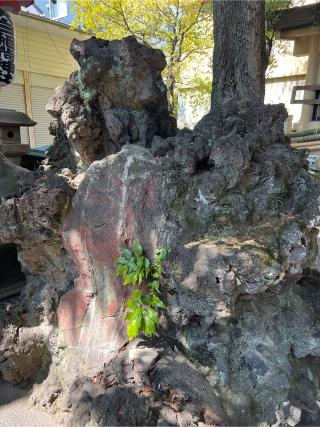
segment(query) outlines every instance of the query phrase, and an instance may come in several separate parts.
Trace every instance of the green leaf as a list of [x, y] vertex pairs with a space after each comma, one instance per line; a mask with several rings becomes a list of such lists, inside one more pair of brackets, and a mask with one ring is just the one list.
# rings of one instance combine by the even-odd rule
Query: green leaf
[[145, 257], [141, 256], [139, 257], [137, 257], [137, 264], [140, 270], [143, 266], [144, 264], [144, 261]]
[[139, 276], [138, 272], [136, 272], [132, 274], [132, 281], [133, 285], [136, 285], [138, 281]]
[[158, 251], [157, 254], [156, 258], [156, 262], [159, 263], [164, 260], [164, 259], [166, 255], [165, 251], [163, 250], [165, 249], [162, 249]]
[[165, 309], [166, 307], [162, 300], [158, 297], [154, 295], [152, 298], [152, 305], [155, 307], [163, 308]]
[[141, 297], [142, 297], [141, 293], [139, 289], [134, 289], [134, 290], [132, 294], [132, 298], [140, 303], [142, 303]]
[[144, 332], [147, 336], [151, 336], [155, 333], [156, 327], [156, 326], [153, 320], [148, 317], [145, 317], [144, 319], [145, 323], [144, 328]]
[[135, 302], [131, 299], [130, 299], [126, 302], [125, 307], [127, 308], [131, 308], [129, 309], [135, 310], [137, 306]]
[[135, 319], [131, 321], [130, 321], [127, 327], [127, 333], [129, 340], [131, 340], [137, 336], [139, 332], [141, 323], [141, 319]]
[[145, 258], [144, 264], [145, 274], [145, 278], [147, 279], [149, 274], [151, 270], [151, 263], [149, 259], [147, 258]]
[[117, 276], [121, 276], [125, 274], [124, 273], [123, 266], [119, 267], [118, 267], [115, 272], [115, 273]]
[[132, 312], [128, 312], [125, 317], [125, 320], [134, 320], [135, 318], [134, 313]]
[[152, 297], [149, 295], [143, 295], [142, 298], [142, 302], [144, 305], [151, 306], [152, 304]]
[[140, 245], [138, 241], [135, 240], [132, 245], [134, 253], [134, 254], [138, 257], [142, 255], [143, 249], [141, 245]]
[[151, 263], [149, 259], [147, 258], [146, 257], [144, 261], [145, 265], [145, 269], [150, 271]]
[[133, 284], [132, 283], [132, 279], [131, 274], [126, 274], [124, 278], [124, 283], [122, 284], [127, 285]]
[[147, 314], [146, 316], [150, 319], [156, 324], [160, 323], [159, 322], [159, 315], [157, 311], [151, 308], [147, 310]]
[[127, 263], [129, 267], [132, 271], [136, 271], [138, 270], [138, 266], [137, 265], [133, 260], [135, 258], [132, 258], [132, 259], [127, 262]]
[[116, 264], [120, 264], [123, 265], [127, 263], [127, 260], [123, 257], [117, 257], [115, 261]]
[[140, 330], [143, 334], [145, 330], [145, 321], [143, 315], [141, 321]]
[[117, 276], [125, 276], [127, 274], [128, 268], [126, 265], [120, 265], [116, 270], [116, 272], [115, 272]]
[[125, 248], [119, 248], [119, 252], [126, 258], [130, 258], [132, 257], [132, 253], [129, 249]]
[[140, 271], [138, 277], [138, 281], [139, 285], [141, 284], [144, 278], [144, 272], [142, 271]]
[[136, 306], [134, 310], [134, 316], [136, 320], [137, 318], [140, 322], [142, 318], [142, 308], [141, 310], [140, 306]]
[[157, 291], [159, 294], [160, 290], [159, 288], [160, 286], [160, 282], [157, 280], [155, 280], [151, 282], [151, 287], [152, 289]]
[[160, 266], [170, 251], [170, 248], [168, 246], [165, 248], [161, 249], [156, 252], [156, 264]]

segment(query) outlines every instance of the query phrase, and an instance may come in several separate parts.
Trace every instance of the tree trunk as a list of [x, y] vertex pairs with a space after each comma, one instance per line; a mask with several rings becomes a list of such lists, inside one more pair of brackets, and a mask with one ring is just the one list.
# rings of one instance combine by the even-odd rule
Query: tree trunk
[[265, 6], [264, 1], [242, 0], [216, 0], [214, 3], [214, 45], [213, 68], [213, 87], [211, 108], [213, 113], [219, 110], [219, 106], [223, 98], [248, 99], [264, 102], [264, 90], [265, 78], [264, 74], [265, 54], [264, 26], [265, 18]]
[[171, 114], [176, 115], [175, 94], [175, 79], [174, 74], [170, 72], [170, 73], [168, 76], [168, 96], [169, 110]]

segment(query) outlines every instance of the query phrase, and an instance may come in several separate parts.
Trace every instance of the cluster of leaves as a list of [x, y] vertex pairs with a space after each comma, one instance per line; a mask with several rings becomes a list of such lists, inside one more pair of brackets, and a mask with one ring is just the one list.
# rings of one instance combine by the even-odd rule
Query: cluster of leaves
[[196, 116], [199, 111], [203, 115], [209, 112], [211, 103], [212, 79], [212, 73], [204, 73], [201, 75], [194, 73], [192, 78], [189, 83], [190, 85], [190, 89], [185, 91], [185, 93], [190, 95], [190, 105], [194, 116]]
[[116, 275], [122, 277], [123, 281], [123, 285], [128, 286], [131, 290], [131, 295], [126, 304], [127, 311], [126, 320], [128, 319], [127, 334], [130, 341], [140, 333], [150, 336], [154, 334], [159, 323], [159, 314], [158, 309], [167, 307], [159, 297], [160, 291], [160, 280], [164, 272], [163, 266], [163, 262], [170, 251], [169, 247], [157, 251], [155, 259], [153, 263], [144, 255], [142, 246], [135, 240], [132, 245], [132, 250], [125, 248], [119, 248], [120, 255], [115, 261], [116, 267]]

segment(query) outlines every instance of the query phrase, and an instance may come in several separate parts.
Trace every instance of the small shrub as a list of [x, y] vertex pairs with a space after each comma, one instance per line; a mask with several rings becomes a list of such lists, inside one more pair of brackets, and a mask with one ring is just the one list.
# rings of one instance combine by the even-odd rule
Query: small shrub
[[115, 259], [116, 268], [116, 275], [122, 277], [124, 286], [130, 287], [131, 291], [131, 295], [126, 304], [127, 311], [126, 320], [128, 320], [127, 333], [129, 340], [134, 339], [140, 332], [147, 336], [151, 336], [155, 334], [159, 321], [159, 309], [166, 309], [165, 305], [159, 296], [160, 292], [160, 280], [164, 273], [163, 262], [170, 251], [169, 247], [157, 251], [155, 259], [153, 263], [143, 254], [143, 249], [139, 242], [134, 241], [131, 250], [126, 248], [119, 248], [120, 256]]

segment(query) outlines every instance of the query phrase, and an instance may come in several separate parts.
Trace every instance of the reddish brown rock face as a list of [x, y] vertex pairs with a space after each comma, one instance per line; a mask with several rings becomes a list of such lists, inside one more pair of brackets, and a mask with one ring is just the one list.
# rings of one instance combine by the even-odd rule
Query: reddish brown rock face
[[[155, 159], [145, 150], [131, 150], [130, 148], [92, 165], [74, 198], [65, 222], [63, 236], [66, 248], [74, 263], [75, 277], [74, 283], [75, 287], [62, 298], [58, 310], [59, 327], [63, 334], [68, 345], [79, 349], [91, 361], [105, 361], [124, 344], [127, 338], [123, 318], [124, 314], [125, 290], [119, 278], [115, 276], [115, 259], [118, 255], [118, 248], [137, 238], [152, 255], [158, 243], [152, 236], [154, 219], [159, 213], [159, 198], [157, 182], [157, 165]], [[105, 185], [101, 185], [102, 180]]]

